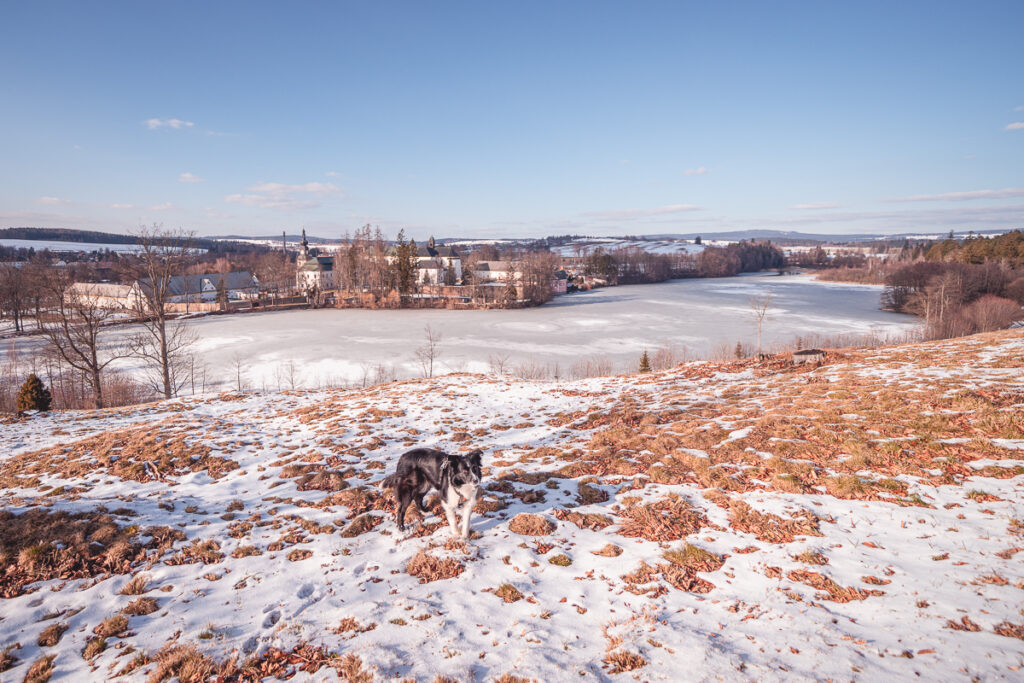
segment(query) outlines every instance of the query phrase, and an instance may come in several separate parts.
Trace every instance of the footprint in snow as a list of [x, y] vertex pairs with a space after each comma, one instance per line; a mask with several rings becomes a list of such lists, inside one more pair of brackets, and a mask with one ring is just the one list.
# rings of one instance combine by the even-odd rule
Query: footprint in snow
[[313, 584], [307, 583], [300, 588], [296, 596], [300, 599], [304, 599], [308, 597], [313, 593], [315, 588]]
[[278, 610], [274, 610], [267, 615], [263, 622], [262, 627], [265, 628], [270, 628], [274, 626], [280, 620], [281, 614]]

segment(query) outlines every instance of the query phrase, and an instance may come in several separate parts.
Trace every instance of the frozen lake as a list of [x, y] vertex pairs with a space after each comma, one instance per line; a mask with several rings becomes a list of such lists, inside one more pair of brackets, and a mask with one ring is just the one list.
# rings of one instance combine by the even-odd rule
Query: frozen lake
[[426, 325], [441, 333], [436, 373], [455, 371], [488, 372], [493, 359], [507, 357], [507, 367], [542, 366], [568, 378], [575, 363], [589, 359], [602, 359], [616, 371], [635, 370], [641, 352], [670, 345], [690, 359], [731, 352], [738, 340], [753, 347], [756, 342], [756, 320], [748, 301], [769, 292], [774, 297], [763, 329], [765, 350], [791, 348], [796, 337], [874, 334], [881, 337], [902, 335], [917, 326], [916, 318], [879, 310], [880, 287], [819, 282], [806, 275], [757, 274], [731, 278], [678, 280], [659, 284], [614, 287], [561, 296], [538, 308], [488, 311], [327, 309], [286, 311], [199, 318], [189, 322], [198, 335], [196, 350], [206, 367], [208, 380], [236, 383], [236, 363], [250, 388], [308, 387], [361, 382], [379, 372], [402, 378], [421, 374], [415, 351], [423, 344]]

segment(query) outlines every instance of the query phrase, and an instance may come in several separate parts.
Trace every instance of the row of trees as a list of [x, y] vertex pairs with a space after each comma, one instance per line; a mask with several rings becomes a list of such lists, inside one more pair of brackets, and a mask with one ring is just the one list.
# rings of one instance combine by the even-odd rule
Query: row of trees
[[945, 338], [1004, 328], [1024, 316], [1024, 269], [1014, 269], [1004, 263], [969, 264], [956, 262], [919, 261], [897, 267], [887, 277], [882, 296], [882, 306], [891, 310], [915, 314], [925, 320], [926, 334], [929, 338]]

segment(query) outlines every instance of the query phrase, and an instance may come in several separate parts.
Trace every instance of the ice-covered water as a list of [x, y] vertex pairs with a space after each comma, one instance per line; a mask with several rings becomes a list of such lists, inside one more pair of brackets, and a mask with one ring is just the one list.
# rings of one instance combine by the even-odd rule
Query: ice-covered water
[[763, 330], [765, 350], [791, 343], [797, 336], [855, 334], [900, 335], [917, 325], [913, 317], [878, 310], [881, 287], [824, 283], [807, 276], [756, 275], [729, 278], [680, 280], [658, 284], [613, 287], [562, 296], [541, 307], [515, 310], [397, 310], [329, 309], [284, 311], [200, 318], [189, 322], [198, 335], [197, 355], [207, 367], [207, 377], [234, 385], [238, 368], [251, 388], [310, 387], [371, 379], [379, 366], [400, 378], [421, 374], [415, 351], [423, 342], [427, 324], [442, 335], [436, 371], [488, 371], [491, 358], [507, 357], [509, 367], [529, 363], [557, 368], [564, 377], [578, 361], [596, 357], [610, 360], [615, 370], [634, 369], [642, 352], [670, 344], [685, 351], [690, 359], [703, 357], [739, 341], [753, 345], [756, 339], [756, 320], [748, 301], [769, 292], [774, 296]]

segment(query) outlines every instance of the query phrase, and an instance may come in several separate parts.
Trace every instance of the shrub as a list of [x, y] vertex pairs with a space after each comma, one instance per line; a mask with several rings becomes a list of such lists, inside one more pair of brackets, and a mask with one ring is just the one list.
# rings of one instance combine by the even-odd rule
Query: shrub
[[41, 632], [37, 639], [37, 644], [41, 647], [49, 647], [57, 644], [63, 634], [67, 630], [68, 625], [64, 623], [57, 623], [49, 626]]
[[20, 412], [31, 410], [42, 412], [49, 411], [52, 400], [52, 397], [50, 392], [35, 374], [30, 374], [27, 379], [20, 388], [17, 398], [17, 410]]
[[521, 535], [538, 536], [547, 535], [554, 531], [556, 527], [554, 523], [538, 515], [522, 513], [515, 516], [509, 523], [509, 529], [513, 532]]

